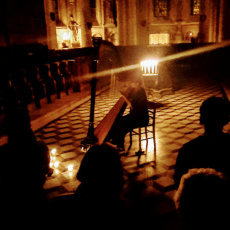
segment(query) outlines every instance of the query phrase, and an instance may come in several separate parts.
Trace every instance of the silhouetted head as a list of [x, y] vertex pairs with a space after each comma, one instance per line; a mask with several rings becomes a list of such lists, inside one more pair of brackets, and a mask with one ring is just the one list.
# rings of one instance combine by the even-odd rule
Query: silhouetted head
[[92, 186], [96, 186], [98, 189], [103, 188], [113, 193], [119, 193], [123, 186], [124, 182], [123, 175], [123, 171], [120, 159], [119, 153], [115, 147], [108, 143], [104, 143], [101, 145], [97, 144], [91, 147], [87, 152], [82, 160], [77, 176], [77, 179], [83, 183]]
[[218, 97], [210, 97], [203, 102], [200, 108], [200, 123], [206, 125], [214, 126], [218, 126], [222, 127], [228, 123], [229, 121], [229, 117], [230, 111], [229, 102], [226, 100], [222, 98]]
[[218, 225], [225, 223], [228, 219], [229, 210], [229, 181], [222, 172], [218, 172], [214, 169], [208, 168], [195, 168], [189, 170], [188, 173], [183, 175], [181, 179], [179, 187], [175, 195], [174, 201], [176, 206], [179, 210], [184, 221], [190, 229], [208, 229], [207, 227]]

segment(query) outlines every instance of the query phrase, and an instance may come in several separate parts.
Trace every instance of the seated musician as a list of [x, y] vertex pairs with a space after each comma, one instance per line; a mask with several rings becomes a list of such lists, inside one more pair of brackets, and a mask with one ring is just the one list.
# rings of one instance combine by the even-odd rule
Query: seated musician
[[121, 84], [125, 85], [120, 93], [125, 97], [127, 103], [130, 107], [130, 114], [121, 116], [116, 119], [112, 127], [105, 140], [106, 141], [110, 141], [117, 146], [120, 150], [124, 150], [124, 139], [126, 134], [131, 131], [135, 128], [147, 126], [149, 118], [148, 116], [147, 99], [142, 79], [142, 75], [140, 70], [134, 69], [136, 70], [130, 70], [125, 72], [124, 80], [118, 79], [122, 81]]

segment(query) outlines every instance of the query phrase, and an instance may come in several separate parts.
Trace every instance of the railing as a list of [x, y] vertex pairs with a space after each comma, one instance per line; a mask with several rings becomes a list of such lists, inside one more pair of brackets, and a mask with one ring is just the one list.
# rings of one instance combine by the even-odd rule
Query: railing
[[[75, 49], [59, 51], [49, 51], [37, 53], [29, 50], [26, 51], [21, 49], [18, 51], [5, 49], [1, 56], [1, 66], [2, 72], [0, 76], [0, 114], [2, 113], [4, 104], [3, 100], [5, 92], [9, 86], [15, 93], [19, 101], [27, 105], [32, 103], [36, 104], [37, 109], [41, 108], [40, 100], [46, 97], [47, 103], [52, 103], [51, 95], [56, 94], [57, 99], [61, 99], [61, 92], [64, 91], [66, 95], [69, 95], [70, 90], [74, 92], [80, 92], [80, 76], [92, 72], [92, 64], [95, 50], [92, 48], [86, 48], [84, 49]], [[2, 56], [4, 52], [6, 56]]]

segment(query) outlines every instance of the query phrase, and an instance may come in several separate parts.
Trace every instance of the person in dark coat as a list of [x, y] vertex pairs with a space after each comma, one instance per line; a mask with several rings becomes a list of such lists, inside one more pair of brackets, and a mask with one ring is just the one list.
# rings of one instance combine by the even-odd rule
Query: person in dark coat
[[112, 143], [116, 145], [119, 149], [124, 149], [124, 139], [126, 134], [136, 128], [141, 127], [145, 127], [148, 123], [149, 120], [147, 103], [148, 103], [146, 94], [143, 83], [142, 78], [141, 72], [138, 70], [130, 70], [126, 72], [126, 78], [124, 82], [126, 84], [126, 88], [120, 93], [125, 97], [127, 103], [130, 108], [130, 113], [126, 115], [121, 116], [116, 119], [106, 139], [107, 141], [112, 139]]
[[189, 169], [196, 168], [213, 168], [219, 171], [224, 173], [228, 176], [230, 176], [230, 169], [229, 165], [230, 159], [230, 135], [222, 131], [224, 126], [229, 122], [229, 113], [230, 115], [229, 102], [223, 98], [217, 97], [211, 97], [204, 101], [200, 108], [200, 123], [204, 125], [205, 130], [204, 135], [200, 136], [189, 142], [184, 145], [180, 150], [176, 161], [174, 179], [177, 186], [179, 185], [182, 175], [188, 172]]

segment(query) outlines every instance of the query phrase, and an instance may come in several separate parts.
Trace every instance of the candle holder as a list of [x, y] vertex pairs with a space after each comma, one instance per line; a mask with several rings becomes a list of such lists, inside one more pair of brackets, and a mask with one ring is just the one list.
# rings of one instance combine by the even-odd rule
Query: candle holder
[[158, 75], [158, 68], [157, 70], [158, 61], [154, 59], [148, 59], [150, 60], [146, 60], [141, 62], [142, 74], [144, 76], [151, 76]]

